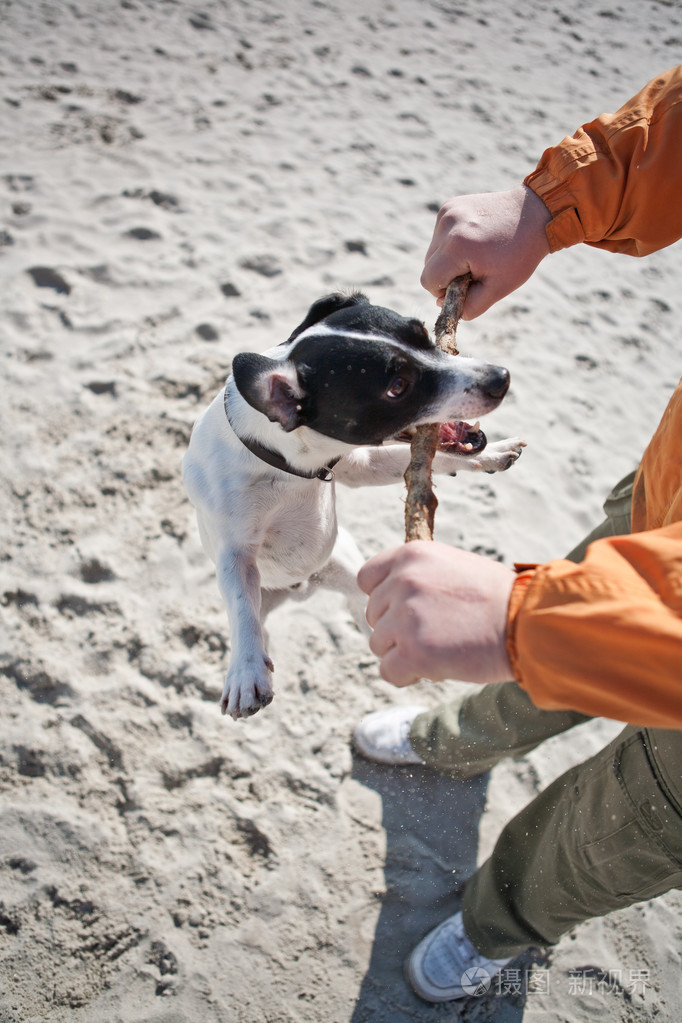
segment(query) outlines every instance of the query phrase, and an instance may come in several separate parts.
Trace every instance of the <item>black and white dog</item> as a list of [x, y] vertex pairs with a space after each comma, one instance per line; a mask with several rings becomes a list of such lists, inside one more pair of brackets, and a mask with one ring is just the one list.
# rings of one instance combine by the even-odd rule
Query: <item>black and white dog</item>
[[451, 475], [461, 469], [494, 472], [506, 469], [519, 457], [524, 442], [516, 439], [487, 444], [482, 431], [461, 421], [493, 411], [507, 392], [510, 376], [505, 369], [439, 351], [420, 322], [371, 304], [362, 294], [334, 295], [318, 300], [287, 341], [263, 354], [238, 353], [225, 387], [196, 422], [182, 467], [187, 493], [196, 508], [203, 547], [215, 563], [219, 587], [227, 607], [231, 630], [231, 656], [221, 701], [222, 711], [236, 719], [250, 716], [271, 702], [273, 664], [265, 649], [262, 622], [275, 605], [293, 592], [297, 597], [321, 586], [344, 592], [357, 624], [366, 629], [363, 598], [355, 578], [363, 559], [350, 535], [336, 525], [335, 481], [353, 487], [400, 482], [410, 458], [409, 435], [421, 423], [444, 422], [433, 471]]

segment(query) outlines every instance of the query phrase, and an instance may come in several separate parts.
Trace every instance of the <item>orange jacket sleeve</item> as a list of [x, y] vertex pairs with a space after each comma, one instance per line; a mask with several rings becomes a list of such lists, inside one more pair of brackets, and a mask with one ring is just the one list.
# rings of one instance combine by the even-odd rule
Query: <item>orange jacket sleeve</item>
[[597, 247], [638, 256], [645, 255], [671, 244], [682, 236], [682, 203], [679, 198], [682, 187], [682, 65], [659, 75], [614, 114], [605, 114], [578, 129], [574, 135], [544, 153], [536, 169], [524, 180], [546, 204], [553, 216], [547, 230], [551, 252], [583, 241]]
[[[595, 541], [581, 564], [559, 559], [520, 574], [514, 585], [508, 613], [507, 644], [516, 678], [537, 706], [547, 709], [570, 709], [651, 727], [682, 729], [682, 402], [682, 383], [675, 393], [644, 456], [634, 486], [632, 535]], [[656, 78], [614, 115], [603, 115], [546, 153], [526, 182], [543, 199], [553, 216], [547, 230], [552, 250], [581, 242], [638, 256], [660, 249], [682, 237], [682, 68], [676, 68]]]
[[584, 562], [554, 561], [519, 576], [512, 592], [507, 644], [515, 674], [536, 705], [545, 709], [573, 709], [592, 716], [603, 716], [641, 725], [664, 728], [682, 728], [682, 521], [662, 529], [597, 541], [589, 547]]

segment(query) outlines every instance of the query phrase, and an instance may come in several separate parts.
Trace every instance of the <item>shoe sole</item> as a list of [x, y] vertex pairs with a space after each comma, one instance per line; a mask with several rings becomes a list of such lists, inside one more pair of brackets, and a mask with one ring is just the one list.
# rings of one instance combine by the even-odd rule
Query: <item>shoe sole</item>
[[412, 965], [413, 953], [405, 960], [404, 967], [404, 972], [409, 983], [414, 992], [419, 998], [428, 1003], [435, 1004], [439, 1004], [447, 1002], [461, 1000], [467, 997], [464, 991], [459, 994], [449, 995], [427, 994], [426, 990], [422, 988], [412, 969]]

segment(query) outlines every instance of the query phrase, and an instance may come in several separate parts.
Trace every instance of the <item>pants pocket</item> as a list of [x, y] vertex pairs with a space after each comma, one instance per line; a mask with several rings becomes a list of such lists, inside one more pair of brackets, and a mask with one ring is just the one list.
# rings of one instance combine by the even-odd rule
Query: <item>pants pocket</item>
[[591, 829], [596, 837], [580, 846], [580, 853], [594, 883], [608, 890], [623, 905], [653, 897], [682, 884], [682, 817], [660, 785], [649, 757], [642, 732], [637, 732], [616, 747], [610, 766], [609, 777], [599, 786], [602, 802], [600, 820], [591, 815]]

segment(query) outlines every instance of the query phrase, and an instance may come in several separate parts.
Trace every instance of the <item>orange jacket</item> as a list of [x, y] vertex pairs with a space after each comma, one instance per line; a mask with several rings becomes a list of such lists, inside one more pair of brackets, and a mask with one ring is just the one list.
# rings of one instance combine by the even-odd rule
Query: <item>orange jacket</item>
[[[581, 565], [561, 559], [518, 574], [509, 605], [507, 643], [516, 678], [537, 706], [547, 709], [570, 709], [651, 727], [682, 728], [682, 384], [681, 380], [644, 455], [634, 485], [631, 535], [594, 541]], [[645, 255], [682, 238], [682, 66], [658, 76], [614, 115], [603, 115], [545, 153], [526, 183], [542, 198], [553, 216], [546, 231], [552, 251], [581, 242], [632, 255]]]

